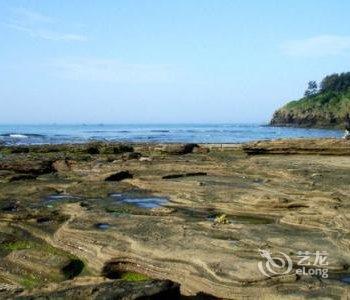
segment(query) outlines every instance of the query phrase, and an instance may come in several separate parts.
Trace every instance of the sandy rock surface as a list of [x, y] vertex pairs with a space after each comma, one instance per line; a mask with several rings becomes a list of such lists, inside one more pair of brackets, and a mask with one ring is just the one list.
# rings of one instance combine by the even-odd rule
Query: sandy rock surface
[[[68, 295], [72, 297], [81, 293], [91, 293], [91, 285], [107, 295], [113, 285], [127, 286], [128, 282], [139, 289], [151, 279], [160, 279], [158, 285], [171, 291], [176, 285], [169, 284], [167, 280], [180, 284], [181, 294], [185, 296], [204, 294], [206, 298], [213, 297], [231, 299], [299, 299], [311, 297], [346, 298], [349, 294], [350, 234], [350, 141], [322, 139], [318, 140], [290, 140], [233, 145], [197, 145], [190, 151], [183, 145], [135, 145], [131, 146], [112, 145], [94, 146], [98, 153], [85, 146], [55, 146], [53, 151], [40, 147], [30, 147], [25, 151], [12, 151], [4, 146], [1, 150], [0, 169], [0, 294], [4, 297], [16, 297]], [[298, 251], [328, 252], [327, 267], [329, 278], [295, 274], [299, 260]], [[287, 274], [277, 272], [268, 277], [259, 270], [259, 263], [265, 266], [267, 261], [263, 251], [268, 251], [274, 257], [280, 257], [282, 252], [290, 257], [292, 270]], [[121, 172], [131, 174], [117, 181], [104, 181], [109, 176]], [[125, 159], [124, 153], [135, 152], [150, 159]], [[14, 176], [34, 173], [36, 177], [11, 180]]]

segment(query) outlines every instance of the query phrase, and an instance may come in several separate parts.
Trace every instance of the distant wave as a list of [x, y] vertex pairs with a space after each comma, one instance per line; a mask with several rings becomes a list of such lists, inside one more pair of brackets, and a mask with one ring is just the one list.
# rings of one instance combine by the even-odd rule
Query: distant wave
[[84, 131], [84, 133], [129, 133], [132, 131], [126, 130], [92, 130], [88, 131]]
[[19, 133], [6, 133], [4, 134], [0, 134], [0, 136], [5, 137], [16, 139], [24, 139], [33, 137], [34, 138], [42, 138], [46, 137], [44, 135], [36, 134]]
[[169, 130], [150, 130], [150, 132], [161, 133], [168, 133], [171, 131]]
[[29, 138], [29, 136], [21, 134], [10, 134], [9, 137], [14, 138]]

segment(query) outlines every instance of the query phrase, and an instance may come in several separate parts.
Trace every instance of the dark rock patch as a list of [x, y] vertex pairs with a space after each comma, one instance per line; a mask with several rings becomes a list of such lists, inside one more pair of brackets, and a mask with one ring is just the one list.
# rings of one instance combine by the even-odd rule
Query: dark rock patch
[[7, 148], [11, 151], [8, 151], [14, 154], [25, 153], [29, 153], [29, 149], [28, 147], [20, 146], [14, 146]]
[[61, 270], [64, 275], [67, 279], [72, 279], [77, 276], [82, 272], [84, 268], [84, 264], [81, 260], [77, 259], [72, 259], [68, 264], [64, 266]]
[[120, 279], [122, 275], [126, 270], [125, 266], [121, 263], [117, 262], [109, 262], [105, 264], [102, 270], [102, 276], [103, 276], [109, 279]]
[[16, 175], [12, 175], [14, 176], [10, 177], [9, 182], [12, 182], [24, 180], [34, 180], [38, 177], [36, 175], [26, 174], [18, 174]]
[[12, 202], [5, 204], [1, 209], [1, 211], [6, 212], [14, 212], [18, 210], [19, 208], [19, 203], [17, 202]]
[[89, 209], [90, 207], [91, 209], [91, 204], [89, 202], [83, 201], [79, 203], [81, 207]]
[[120, 171], [105, 178], [105, 181], [121, 181], [121, 180], [133, 178], [133, 174], [132, 174], [128, 171]]
[[95, 154], [99, 154], [99, 150], [98, 147], [94, 146], [91, 146], [86, 149], [86, 153], [94, 155]]
[[172, 174], [163, 176], [162, 179], [173, 179], [186, 177], [201, 176], [207, 176], [207, 173], [205, 172], [191, 172], [193, 173], [176, 174]]
[[47, 216], [42, 216], [44, 217], [38, 217], [36, 220], [36, 222], [40, 224], [45, 223], [51, 222], [52, 220], [53, 219]]
[[291, 204], [286, 207], [289, 209], [294, 209], [303, 208], [307, 208], [310, 206], [302, 204], [294, 203], [295, 204]]
[[0, 169], [13, 171], [19, 173], [23, 173], [35, 175], [40, 175], [55, 172], [55, 171], [52, 166], [52, 160], [42, 159], [44, 160], [34, 159], [29, 159], [24, 157], [22, 158], [16, 159], [12, 159], [0, 160]]

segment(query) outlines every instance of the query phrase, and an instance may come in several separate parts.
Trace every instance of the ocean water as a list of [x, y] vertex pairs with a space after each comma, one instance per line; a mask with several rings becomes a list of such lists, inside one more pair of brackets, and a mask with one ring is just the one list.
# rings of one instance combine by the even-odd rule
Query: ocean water
[[133, 142], [146, 142], [150, 143], [163, 142], [220, 143], [239, 143], [256, 140], [267, 140], [285, 138], [312, 138], [329, 137], [340, 138], [344, 132], [337, 130], [270, 127], [258, 124], [153, 124], [107, 125], [101, 124], [99, 125], [0, 125], [0, 144], [13, 145], [46, 144], [75, 143], [81, 143], [91, 141], [110, 141]]

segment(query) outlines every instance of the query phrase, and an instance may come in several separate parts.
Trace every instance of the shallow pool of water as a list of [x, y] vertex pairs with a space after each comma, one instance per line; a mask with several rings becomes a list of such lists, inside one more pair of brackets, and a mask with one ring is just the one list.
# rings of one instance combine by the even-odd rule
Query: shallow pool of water
[[110, 226], [110, 224], [106, 223], [98, 223], [94, 225], [97, 229], [103, 230], [107, 230]]
[[110, 197], [121, 203], [124, 203], [134, 205], [143, 208], [149, 209], [162, 207], [164, 205], [168, 202], [168, 199], [164, 197], [148, 196], [131, 195], [118, 193], [114, 193], [116, 194], [111, 194]]
[[79, 199], [79, 197], [74, 196], [67, 194], [51, 194], [53, 195], [49, 195], [43, 199], [43, 202], [47, 205], [53, 204], [57, 202], [68, 200]]
[[345, 283], [350, 284], [350, 275], [348, 275], [343, 277], [342, 276], [341, 281]]

